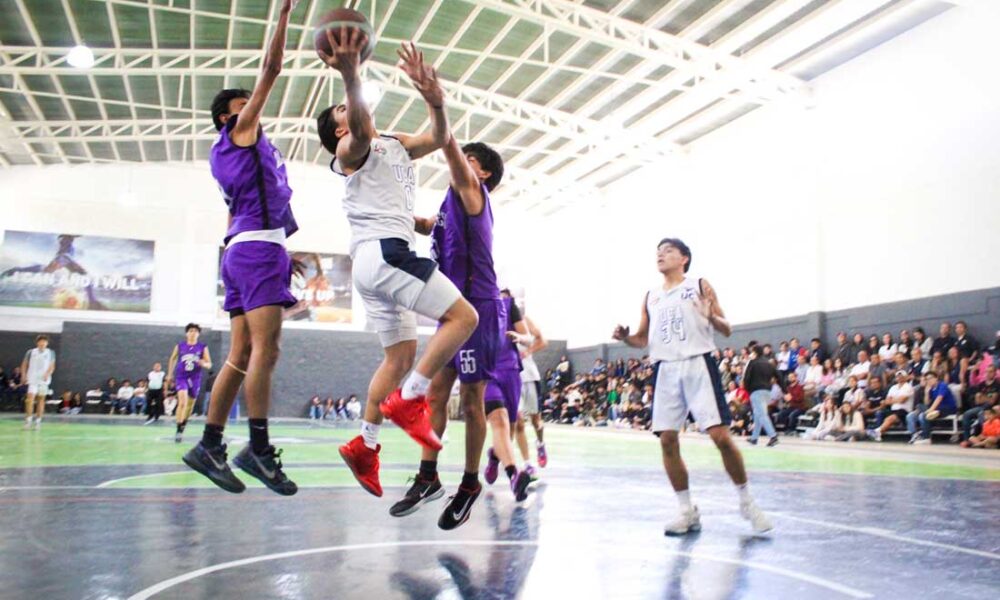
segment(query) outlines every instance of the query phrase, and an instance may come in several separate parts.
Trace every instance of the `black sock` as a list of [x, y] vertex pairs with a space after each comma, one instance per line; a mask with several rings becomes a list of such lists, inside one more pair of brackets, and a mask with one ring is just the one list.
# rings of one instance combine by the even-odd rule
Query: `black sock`
[[268, 419], [254, 419], [249, 419], [250, 439], [251, 447], [254, 453], [259, 455], [264, 453], [269, 446], [268, 423]]
[[437, 461], [431, 460], [421, 460], [419, 468], [419, 475], [423, 480], [432, 481], [437, 477]]
[[469, 490], [476, 490], [479, 486], [478, 473], [472, 472], [474, 473], [464, 472], [460, 487]]
[[186, 422], [182, 423], [178, 422], [176, 427], [177, 429], [176, 428], [177, 433], [183, 433], [184, 430], [186, 425]]
[[510, 466], [505, 467], [505, 472], [509, 479], [513, 479], [516, 475], [517, 474], [517, 470], [515, 466], [514, 465], [510, 465]]
[[224, 427], [218, 425], [206, 424], [203, 434], [202, 443], [206, 448], [216, 448], [222, 445]]

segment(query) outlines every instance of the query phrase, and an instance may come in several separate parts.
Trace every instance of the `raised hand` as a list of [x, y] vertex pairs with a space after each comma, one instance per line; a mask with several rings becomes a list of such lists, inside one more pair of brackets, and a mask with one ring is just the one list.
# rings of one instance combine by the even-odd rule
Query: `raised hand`
[[444, 94], [438, 81], [436, 70], [430, 65], [425, 64], [423, 53], [418, 50], [413, 42], [401, 44], [401, 48], [397, 50], [397, 54], [400, 58], [398, 65], [409, 77], [414, 86], [423, 97], [428, 104], [435, 108], [443, 108], [444, 100]]
[[620, 325], [615, 328], [612, 338], [616, 340], [621, 341], [625, 340], [629, 335], [629, 327]]
[[345, 75], [357, 73], [360, 63], [360, 53], [366, 46], [368, 42], [368, 36], [358, 28], [342, 26], [339, 33], [339, 37], [342, 43], [338, 43], [331, 30], [327, 29], [325, 34], [333, 54], [327, 54], [322, 48], [317, 48], [317, 53], [324, 63]]
[[298, 4], [300, 0], [283, 0], [281, 8], [281, 13], [290, 13]]

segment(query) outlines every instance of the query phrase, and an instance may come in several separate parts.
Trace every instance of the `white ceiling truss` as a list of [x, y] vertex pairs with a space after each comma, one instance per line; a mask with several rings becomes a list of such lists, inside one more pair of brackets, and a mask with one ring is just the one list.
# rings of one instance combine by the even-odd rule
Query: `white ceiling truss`
[[[642, 166], [657, 161], [756, 107], [774, 103], [806, 106], [810, 79], [956, 4], [937, 0], [369, 0], [349, 2], [372, 19], [379, 45], [363, 76], [380, 84], [386, 96], [375, 112], [379, 127], [415, 133], [428, 125], [420, 96], [394, 64], [394, 46], [413, 38], [439, 70], [447, 94], [451, 124], [461, 140], [486, 140], [503, 154], [509, 175], [496, 194], [502, 203], [516, 201], [548, 213], [582, 196], [598, 195], [605, 185]], [[205, 102], [220, 86], [250, 85], [259, 72], [278, 0], [12, 0], [0, 6], [0, 71], [0, 165], [71, 163], [204, 161], [215, 134]], [[323, 163], [329, 159], [316, 139], [314, 116], [325, 106], [340, 99], [339, 80], [317, 58], [311, 47], [311, 25], [318, 15], [341, 3], [334, 0], [302, 0], [292, 17], [281, 80], [263, 119], [266, 131], [292, 161]], [[67, 49], [82, 42], [91, 46], [97, 63], [88, 70], [75, 69], [67, 63]], [[446, 166], [435, 157], [422, 167], [421, 185], [438, 189], [447, 183]]]

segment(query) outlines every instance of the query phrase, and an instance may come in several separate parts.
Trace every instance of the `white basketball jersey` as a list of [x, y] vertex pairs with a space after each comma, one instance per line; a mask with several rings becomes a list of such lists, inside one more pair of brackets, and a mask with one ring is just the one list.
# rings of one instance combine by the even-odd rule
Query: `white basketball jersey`
[[[395, 238], [407, 241], [412, 248], [415, 242], [415, 236], [413, 212], [416, 193], [416, 179], [415, 170], [407, 151], [397, 139], [383, 135], [372, 140], [369, 154], [361, 168], [346, 177], [343, 205], [352, 231], [350, 253], [353, 259], [357, 246], [361, 243], [372, 240]], [[338, 159], [332, 164], [335, 172], [344, 174]]]
[[686, 277], [682, 283], [669, 291], [659, 287], [649, 291], [646, 302], [646, 307], [649, 318], [649, 356], [654, 361], [678, 361], [705, 354], [716, 349], [713, 330], [708, 320], [699, 312], [700, 296], [700, 280]]
[[[522, 365], [521, 378], [522, 382], [537, 382], [541, 379], [539, 370], [532, 354], [527, 357], [522, 359]], [[521, 352], [527, 350], [528, 346], [517, 344], [518, 351]]]
[[50, 349], [40, 350], [36, 347], [28, 351], [25, 357], [28, 363], [26, 377], [26, 383], [35, 385], [42, 384], [47, 385], [51, 383], [51, 377], [46, 377], [47, 372], [55, 359], [55, 353]]

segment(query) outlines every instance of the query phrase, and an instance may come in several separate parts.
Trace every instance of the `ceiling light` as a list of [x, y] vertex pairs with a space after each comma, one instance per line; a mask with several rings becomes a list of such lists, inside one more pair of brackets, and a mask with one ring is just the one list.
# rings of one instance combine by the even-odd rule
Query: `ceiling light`
[[81, 45], [77, 45], [68, 52], [67, 57], [67, 62], [74, 67], [83, 69], [92, 67], [95, 63], [95, 59], [92, 51], [87, 46]]
[[371, 81], [367, 81], [362, 84], [362, 96], [371, 109], [374, 110], [383, 96], [383, 91], [379, 83]]

